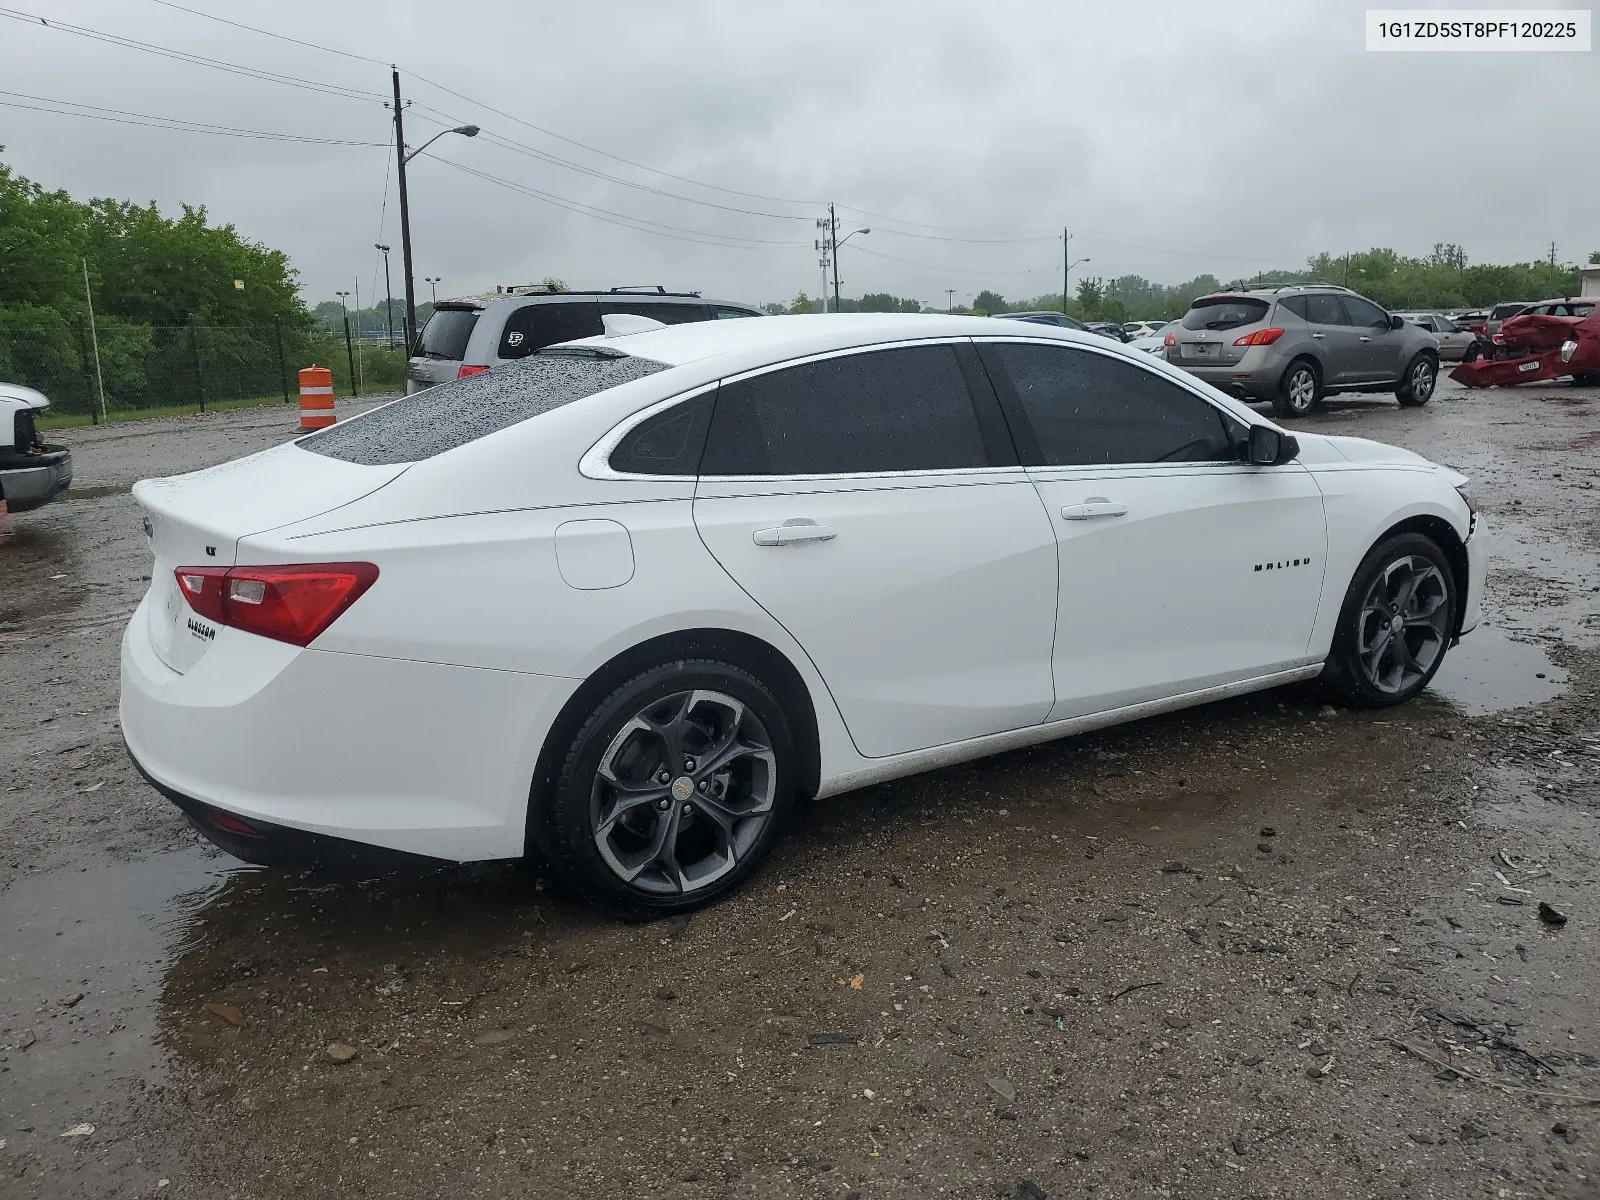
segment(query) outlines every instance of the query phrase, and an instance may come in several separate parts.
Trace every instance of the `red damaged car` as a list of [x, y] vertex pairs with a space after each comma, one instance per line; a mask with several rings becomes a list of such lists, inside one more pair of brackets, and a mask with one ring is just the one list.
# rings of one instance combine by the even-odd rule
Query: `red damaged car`
[[1531, 305], [1518, 315], [1504, 320], [1494, 338], [1496, 357], [1460, 365], [1451, 372], [1451, 378], [1471, 387], [1503, 386], [1568, 377], [1583, 385], [1600, 385], [1600, 306], [1592, 299], [1565, 298]]

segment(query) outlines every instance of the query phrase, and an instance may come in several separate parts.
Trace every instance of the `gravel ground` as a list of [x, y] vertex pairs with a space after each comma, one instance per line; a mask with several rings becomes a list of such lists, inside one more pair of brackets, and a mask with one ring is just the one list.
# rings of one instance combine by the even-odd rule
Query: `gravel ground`
[[[1376, 715], [1334, 711], [1304, 688], [1267, 693], [870, 789], [806, 807], [769, 868], [734, 898], [689, 919], [630, 926], [600, 920], [527, 868], [492, 866], [344, 884], [247, 869], [203, 846], [127, 764], [116, 729], [116, 641], [150, 571], [128, 485], [274, 444], [293, 430], [289, 412], [255, 410], [73, 434], [79, 490], [24, 518], [0, 568], [0, 1111], [0, 1196], [274, 1196], [985, 1197], [1600, 1197], [1600, 1060], [1597, 865], [1600, 861], [1600, 516], [1599, 391], [1564, 387], [1468, 394], [1447, 384], [1426, 410], [1338, 399], [1302, 427], [1394, 441], [1472, 474], [1495, 540], [1486, 625], [1453, 651], [1435, 689], [1413, 705]], [[1540, 919], [1540, 901], [1569, 916], [1564, 927]]]

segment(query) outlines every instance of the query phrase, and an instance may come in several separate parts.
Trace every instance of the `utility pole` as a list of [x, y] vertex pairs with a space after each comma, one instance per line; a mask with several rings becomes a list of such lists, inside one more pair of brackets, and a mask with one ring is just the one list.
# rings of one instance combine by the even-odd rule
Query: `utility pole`
[[352, 395], [360, 396], [356, 372], [352, 342], [349, 312], [344, 299], [351, 294], [343, 291], [339, 291], [335, 294], [340, 298], [343, 315], [343, 323], [347, 354], [347, 362], [349, 373], [349, 378]]
[[951, 288], [947, 288], [947, 307], [946, 311], [948, 315], [953, 309], [953, 294], [955, 289]]
[[837, 231], [838, 223], [834, 210], [834, 205], [830, 201], [829, 210], [829, 218], [833, 279], [834, 312], [841, 311], [840, 298], [840, 284], [838, 270], [838, 246]]
[[392, 284], [389, 267], [389, 254], [391, 247], [383, 244], [375, 244], [375, 248], [383, 254], [385, 267], [386, 295], [387, 343], [389, 349], [394, 349], [393, 334], [393, 305]]
[[[415, 332], [415, 305], [413, 267], [409, 220], [406, 168], [406, 153], [404, 144], [401, 94], [398, 70], [392, 68], [395, 139], [402, 246], [405, 301], [404, 333], [406, 351], [409, 355]], [[390, 341], [392, 349], [392, 320]]]
[[102, 368], [98, 347], [97, 332], [89, 281], [86, 258], [82, 258], [82, 263], [90, 329], [91, 333], [100, 406], [99, 418], [95, 424], [105, 424], [107, 420]]
[[1070, 231], [1064, 226], [1063, 235], [1063, 279], [1062, 312], [1066, 315], [1069, 293], [1070, 255]]
[[1550, 246], [1549, 262], [1552, 281], [1551, 288], [1553, 292], [1556, 286], [1558, 271], [1556, 260], [1557, 248], [1556, 244], [1553, 240]]
[[[821, 269], [821, 282], [820, 299], [824, 313], [828, 313], [828, 270], [830, 262], [831, 234], [827, 234], [815, 240], [814, 244], [819, 254], [819, 265]], [[830, 229], [831, 218], [817, 218], [816, 225], [819, 231]]]

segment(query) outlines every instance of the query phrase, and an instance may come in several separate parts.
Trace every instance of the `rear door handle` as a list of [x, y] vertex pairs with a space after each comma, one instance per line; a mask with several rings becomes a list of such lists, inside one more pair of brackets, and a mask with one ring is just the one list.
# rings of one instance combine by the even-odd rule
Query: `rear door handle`
[[1067, 520], [1088, 520], [1092, 519], [1124, 516], [1128, 511], [1127, 506], [1096, 496], [1083, 503], [1064, 506], [1061, 510], [1062, 517]]
[[793, 519], [780, 526], [755, 530], [752, 537], [757, 546], [774, 547], [832, 540], [837, 536], [833, 528], [820, 525], [809, 519]]
[[1311, 336], [1314, 339], [1323, 339], [1327, 336], [1323, 333], [1312, 333]]
[[1370, 336], [1366, 335], [1361, 335], [1358, 340], [1363, 343], [1368, 343], [1372, 340]]

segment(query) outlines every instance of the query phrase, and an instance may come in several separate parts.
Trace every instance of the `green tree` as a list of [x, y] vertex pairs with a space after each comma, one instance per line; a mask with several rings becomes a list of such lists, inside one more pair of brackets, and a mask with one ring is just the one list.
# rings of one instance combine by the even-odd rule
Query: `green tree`
[[978, 313], [990, 316], [1007, 311], [1007, 306], [1004, 298], [994, 291], [985, 289], [977, 294], [971, 308]]
[[1084, 278], [1079, 283], [1077, 289], [1077, 302], [1086, 319], [1098, 319], [1100, 304], [1104, 297], [1103, 281], [1097, 278]]
[[812, 301], [805, 292], [800, 291], [788, 309], [790, 314], [812, 314], [815, 310]]

